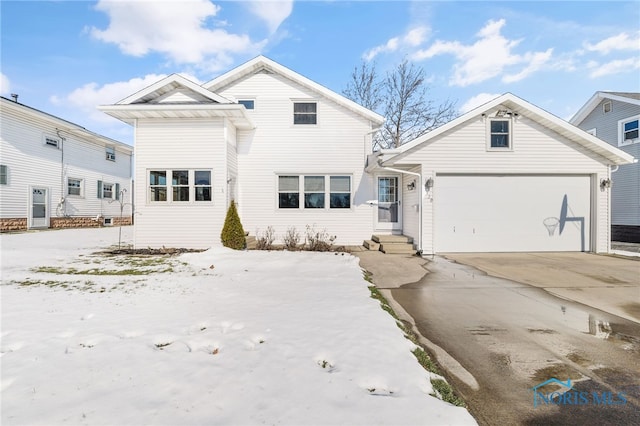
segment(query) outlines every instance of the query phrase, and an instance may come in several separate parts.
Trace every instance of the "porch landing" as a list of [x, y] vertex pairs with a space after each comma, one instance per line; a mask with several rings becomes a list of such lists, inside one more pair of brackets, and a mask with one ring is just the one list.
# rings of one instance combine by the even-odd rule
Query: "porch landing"
[[387, 235], [373, 234], [371, 240], [365, 240], [363, 243], [364, 247], [370, 250], [378, 250], [388, 254], [415, 254], [415, 249], [413, 245], [413, 239], [403, 235]]

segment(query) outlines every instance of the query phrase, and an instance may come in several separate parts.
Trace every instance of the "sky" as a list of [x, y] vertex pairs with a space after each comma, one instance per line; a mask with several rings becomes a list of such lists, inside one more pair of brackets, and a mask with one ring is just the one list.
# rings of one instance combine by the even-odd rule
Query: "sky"
[[95, 109], [97, 105], [113, 104], [172, 73], [179, 73], [201, 84], [261, 54], [340, 94], [346, 88], [354, 68], [364, 61], [373, 62], [379, 74], [384, 75], [405, 59], [424, 69], [430, 99], [437, 103], [453, 101], [461, 114], [501, 94], [512, 93], [564, 119], [570, 119], [597, 90], [640, 92], [640, 1], [466, 1], [234, 1], [198, 0], [4, 1], [0, 1], [1, 46], [0, 94], [7, 97], [16, 92], [20, 102], [76, 123], [88, 129], [126, 143], [133, 144], [133, 128]]

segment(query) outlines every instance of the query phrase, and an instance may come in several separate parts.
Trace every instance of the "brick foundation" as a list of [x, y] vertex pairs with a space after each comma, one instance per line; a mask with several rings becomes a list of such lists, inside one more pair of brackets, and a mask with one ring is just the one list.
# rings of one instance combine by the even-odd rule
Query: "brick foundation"
[[[98, 220], [94, 217], [52, 217], [50, 220], [50, 229], [56, 229], [79, 228], [96, 227], [103, 227], [103, 219]], [[4, 219], [0, 219], [0, 232], [5, 232], [22, 231], [27, 230], [27, 218], [6, 218]], [[112, 217], [112, 226], [117, 226], [122, 225], [124, 226], [132, 224], [132, 216], [125, 216], [121, 218], [119, 217]]]

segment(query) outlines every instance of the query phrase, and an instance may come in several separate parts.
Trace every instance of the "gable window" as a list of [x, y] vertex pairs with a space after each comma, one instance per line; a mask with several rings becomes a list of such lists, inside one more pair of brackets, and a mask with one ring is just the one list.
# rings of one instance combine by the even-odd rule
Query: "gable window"
[[106, 159], [110, 161], [115, 161], [116, 159], [115, 147], [106, 147], [105, 151], [106, 153]]
[[0, 165], [0, 184], [3, 185], [7, 185], [8, 183], [8, 169], [6, 165]]
[[247, 110], [251, 110], [255, 109], [255, 102], [254, 100], [246, 99], [241, 99], [243, 100], [238, 100], [238, 103], [242, 105], [244, 105]]
[[150, 199], [152, 201], [167, 201], [167, 190], [166, 171], [149, 171], [149, 177]]
[[618, 145], [622, 146], [639, 142], [640, 141], [639, 134], [640, 115], [623, 120], [619, 120], [619, 136]]
[[490, 119], [490, 149], [511, 149], [511, 144], [510, 120], [506, 119]]
[[47, 146], [55, 148], [59, 148], [60, 143], [60, 139], [50, 136], [45, 136], [44, 139], [44, 144]]
[[194, 172], [195, 188], [195, 201], [211, 201], [211, 171], [207, 170], [197, 170]]
[[317, 124], [317, 102], [294, 102], [294, 124]]
[[[282, 209], [328, 209], [349, 209], [351, 206], [351, 176], [325, 175], [301, 175], [293, 176], [289, 175], [287, 176], [278, 176], [278, 207]], [[301, 206], [300, 199], [301, 192], [304, 196], [304, 202]]]
[[67, 181], [67, 195], [81, 197], [82, 195], [82, 187], [83, 181], [82, 179], [72, 178], [68, 178]]
[[299, 176], [279, 176], [278, 181], [278, 202], [279, 208], [299, 208]]

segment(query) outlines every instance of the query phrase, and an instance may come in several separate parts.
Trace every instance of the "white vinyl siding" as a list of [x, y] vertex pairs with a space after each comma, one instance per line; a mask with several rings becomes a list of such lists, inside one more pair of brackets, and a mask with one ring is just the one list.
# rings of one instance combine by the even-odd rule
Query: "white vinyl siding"
[[[486, 119], [480, 116], [463, 124], [454, 131], [443, 134], [400, 160], [405, 164], [421, 164], [424, 179], [434, 175], [433, 202], [429, 201], [423, 203], [423, 249], [425, 253], [432, 253], [439, 250], [434, 244], [434, 231], [431, 225], [439, 220], [434, 214], [433, 206], [438, 196], [438, 174], [464, 173], [469, 174], [495, 174], [516, 175], [520, 174], [559, 175], [594, 175], [597, 180], [608, 177], [608, 167], [601, 163], [601, 158], [577, 144], [565, 139], [553, 131], [521, 115], [512, 121], [514, 138], [513, 143], [514, 149], [510, 153], [486, 151]], [[592, 217], [598, 217], [598, 222], [591, 224], [597, 231], [591, 235], [596, 246], [586, 249], [600, 252], [607, 252], [609, 232], [607, 217], [608, 192], [592, 190], [595, 198], [592, 204], [594, 211]]]
[[[317, 94], [277, 74], [258, 73], [240, 80], [218, 92], [221, 96], [239, 98], [248, 93], [255, 94], [256, 102], [260, 107], [251, 114], [257, 129], [238, 131], [238, 142], [239, 208], [244, 228], [250, 232], [272, 226], [279, 240], [290, 226], [303, 233], [307, 224], [337, 236], [335, 244], [360, 244], [371, 236], [373, 228], [374, 209], [366, 203], [374, 195], [373, 176], [364, 172], [366, 155], [370, 149], [370, 122], [359, 115], [323, 98], [318, 98]], [[330, 208], [327, 200], [323, 209], [311, 209], [297, 208], [282, 209], [278, 207], [278, 176], [350, 176], [351, 194], [351, 208]], [[316, 125], [292, 125], [293, 102], [307, 102], [313, 98], [317, 104], [318, 121]], [[326, 182], [325, 191], [330, 193], [330, 182]]]
[[[220, 244], [220, 236], [226, 212], [227, 169], [226, 164], [227, 160], [226, 123], [224, 119], [209, 119], [193, 119], [137, 120], [136, 133], [136, 168], [135, 175], [137, 200], [136, 209], [137, 213], [134, 234], [134, 243], [136, 247], [177, 247], [206, 248]], [[195, 171], [200, 170], [210, 171], [211, 201], [203, 202], [195, 200], [195, 194], [190, 192], [189, 202], [172, 202], [173, 192], [170, 187], [172, 170], [189, 170], [189, 190], [195, 192]], [[149, 191], [149, 171], [166, 171], [167, 202], [147, 202]]]
[[[67, 133], [63, 134], [65, 141], [57, 148], [45, 144], [45, 135], [60, 141], [55, 135], [56, 127], [60, 126], [59, 122], [43, 114], [17, 111], [13, 105], [1, 109], [2, 125], [0, 127], [2, 160], [7, 166], [10, 172], [9, 184], [0, 191], [0, 218], [28, 218], [30, 187], [49, 187], [48, 201], [51, 218], [67, 216], [81, 217], [112, 216], [120, 216], [120, 206], [115, 203], [110, 204], [97, 196], [97, 181], [107, 181], [126, 189], [131, 195], [130, 186], [131, 180], [130, 165], [131, 151], [117, 150], [123, 161], [114, 162], [104, 161], [105, 146], [95, 141]], [[82, 197], [68, 196], [68, 178], [82, 178], [84, 186]], [[131, 214], [131, 204], [127, 204], [123, 212], [126, 217]]]

